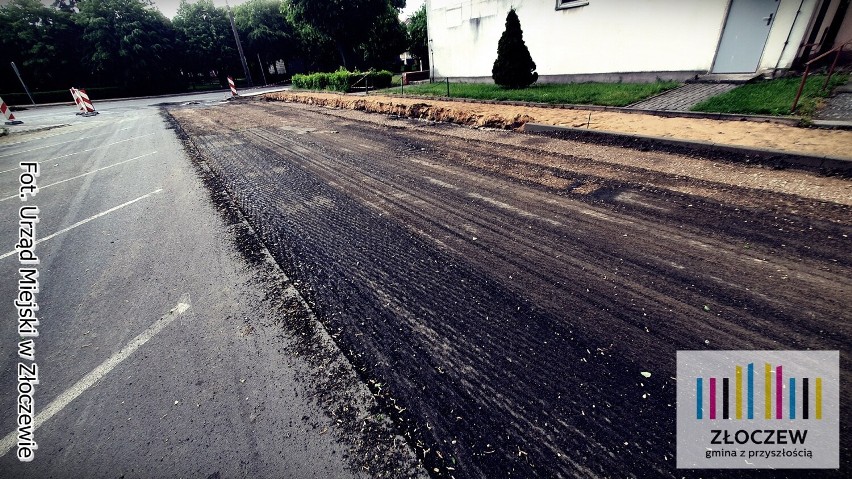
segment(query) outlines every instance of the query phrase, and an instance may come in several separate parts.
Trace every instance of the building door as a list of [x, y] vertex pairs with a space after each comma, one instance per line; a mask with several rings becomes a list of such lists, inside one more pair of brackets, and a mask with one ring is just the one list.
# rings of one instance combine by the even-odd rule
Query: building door
[[757, 70], [780, 0], [732, 0], [712, 71], [714, 73], [752, 73]]

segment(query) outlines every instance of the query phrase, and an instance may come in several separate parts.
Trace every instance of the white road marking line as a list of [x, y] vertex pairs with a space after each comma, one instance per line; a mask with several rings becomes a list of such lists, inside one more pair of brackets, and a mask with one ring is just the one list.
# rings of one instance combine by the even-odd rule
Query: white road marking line
[[[106, 360], [85, 376], [61, 394], [36, 415], [33, 426], [34, 431], [109, 373], [114, 368], [160, 332], [191, 307], [190, 297], [188, 293], [182, 296], [176, 306], [156, 321], [144, 331], [129, 342], [119, 351]], [[0, 457], [4, 456], [17, 444], [17, 430], [14, 430], [0, 441]]]
[[[125, 207], [155, 194], [158, 194], [164, 190], [160, 188], [149, 193], [97, 214], [73, 224], [67, 227], [45, 237], [36, 240], [35, 244], [41, 243], [89, 222]], [[17, 250], [13, 250], [0, 256], [0, 260], [4, 259], [17, 253]]]
[[[138, 136], [95, 147], [64, 155], [63, 155], [45, 160], [40, 160], [39, 163], [45, 163], [49, 162], [70, 156], [111, 146], [121, 143], [153, 135], [156, 133], [149, 133], [149, 134]], [[8, 170], [0, 171], [0, 174], [20, 170], [19, 166], [18, 168], [13, 168]]]
[[49, 145], [45, 145], [27, 150], [17, 152], [2, 154], [0, 157], [1, 158], [7, 157], [39, 150], [42, 149], [69, 143], [87, 140], [91, 138], [113, 134], [113, 132], [105, 133], [93, 135], [83, 138], [79, 138], [72, 140], [65, 141]]
[[[43, 186], [39, 186], [39, 192], [44, 189], [50, 187], [70, 181], [104, 170], [148, 156], [158, 153], [155, 151], [116, 163], [90, 171], [86, 173], [82, 174], [53, 183]], [[18, 198], [20, 194], [16, 194], [0, 199], [0, 202], [6, 201], [11, 199]]]

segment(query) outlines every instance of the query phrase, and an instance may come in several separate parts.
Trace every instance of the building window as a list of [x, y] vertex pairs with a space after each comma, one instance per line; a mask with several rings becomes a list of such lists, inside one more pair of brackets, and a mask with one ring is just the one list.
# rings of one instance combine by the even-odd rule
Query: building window
[[556, 0], [556, 10], [566, 9], [584, 6], [589, 4], [589, 1], [585, 0]]

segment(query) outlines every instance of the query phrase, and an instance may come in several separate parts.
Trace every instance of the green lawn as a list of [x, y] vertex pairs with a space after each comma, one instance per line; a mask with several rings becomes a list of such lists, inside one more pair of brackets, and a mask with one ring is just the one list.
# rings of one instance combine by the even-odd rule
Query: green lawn
[[[523, 89], [504, 89], [494, 84], [450, 83], [450, 96], [488, 100], [528, 101], [532, 102], [578, 104], [609, 106], [625, 106], [651, 96], [679, 86], [679, 83], [670, 81], [651, 83], [593, 83], [547, 84], [534, 85]], [[404, 94], [431, 96], [447, 96], [447, 83], [433, 83], [408, 86], [404, 87]], [[382, 90], [380, 93], [403, 93], [399, 87]]]
[[[694, 106], [692, 111], [744, 114], [787, 115], [792, 113], [790, 109], [802, 77], [793, 77], [758, 82], [747, 84], [723, 94], [713, 97]], [[833, 88], [844, 83], [848, 80], [848, 75], [833, 75], [829, 84], [825, 91], [819, 91], [825, 79], [825, 75], [813, 75], [809, 76], [797, 109], [796, 114], [806, 117], [811, 117], [815, 112], [820, 99], [828, 96]]]

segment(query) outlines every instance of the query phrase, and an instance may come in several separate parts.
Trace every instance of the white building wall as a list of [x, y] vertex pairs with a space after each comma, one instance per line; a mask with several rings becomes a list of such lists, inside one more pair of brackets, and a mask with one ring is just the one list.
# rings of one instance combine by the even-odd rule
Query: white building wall
[[[711, 69], [725, 22], [730, 0], [590, 0], [587, 6], [555, 10], [556, 0], [426, 0], [435, 77], [490, 78], [498, 41], [505, 27], [505, 18], [510, 8], [514, 7], [520, 19], [525, 41], [536, 64], [539, 75], [545, 76], [640, 72], [687, 72], [705, 73]], [[790, 42], [782, 57], [781, 51], [801, 0], [780, 0], [780, 5], [761, 62], [761, 68], [773, 68], [780, 57], [782, 69], [791, 63], [817, 0], [805, 0], [803, 10], [796, 22]]]

